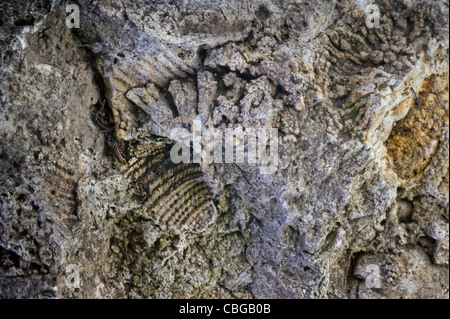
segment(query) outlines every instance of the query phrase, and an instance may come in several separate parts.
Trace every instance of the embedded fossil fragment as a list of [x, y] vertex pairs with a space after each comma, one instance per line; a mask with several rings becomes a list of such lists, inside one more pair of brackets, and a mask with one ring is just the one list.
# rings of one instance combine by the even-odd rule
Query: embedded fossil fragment
[[170, 160], [170, 149], [173, 144], [164, 139], [160, 139], [135, 147], [132, 154], [136, 156], [130, 162], [130, 167], [126, 174], [134, 191], [134, 198], [140, 203], [143, 217], [153, 219], [163, 230], [168, 228], [178, 230], [184, 229], [193, 232], [200, 231], [213, 222], [216, 217], [216, 209], [213, 203], [213, 194], [209, 185], [201, 179], [203, 174], [198, 164], [187, 164], [183, 163], [175, 164]]

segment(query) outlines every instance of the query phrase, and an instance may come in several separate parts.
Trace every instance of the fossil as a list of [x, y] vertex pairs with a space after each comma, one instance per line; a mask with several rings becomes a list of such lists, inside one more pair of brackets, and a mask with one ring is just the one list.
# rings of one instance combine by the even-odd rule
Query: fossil
[[168, 228], [180, 230], [185, 229], [194, 232], [202, 230], [215, 219], [216, 209], [213, 203], [214, 194], [206, 181], [202, 180], [204, 174], [198, 164], [174, 164], [170, 159], [170, 149], [173, 144], [168, 139], [160, 138], [147, 143], [139, 145], [133, 149], [133, 158], [129, 161], [130, 165], [126, 175], [130, 182], [130, 187], [134, 193], [134, 198], [141, 204], [143, 217], [152, 219], [163, 229]]

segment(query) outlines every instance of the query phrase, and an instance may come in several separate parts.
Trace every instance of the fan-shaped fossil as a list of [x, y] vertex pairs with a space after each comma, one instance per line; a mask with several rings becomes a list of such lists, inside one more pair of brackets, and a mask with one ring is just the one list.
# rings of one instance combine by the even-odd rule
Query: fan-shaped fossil
[[125, 176], [130, 180], [130, 186], [134, 192], [134, 198], [141, 204], [143, 216], [153, 219], [161, 228], [187, 229], [194, 232], [201, 230], [215, 219], [216, 210], [212, 201], [213, 195], [211, 188], [202, 178], [203, 172], [198, 164], [174, 164], [170, 159], [170, 150], [172, 143], [165, 139], [161, 139], [137, 146], [134, 150], [135, 157], [130, 160], [130, 167]]

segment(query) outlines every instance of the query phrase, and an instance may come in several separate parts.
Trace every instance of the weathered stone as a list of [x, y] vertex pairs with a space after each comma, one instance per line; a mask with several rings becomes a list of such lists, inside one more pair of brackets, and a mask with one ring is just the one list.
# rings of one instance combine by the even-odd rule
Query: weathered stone
[[[65, 1], [31, 1], [0, 2], [0, 297], [7, 298], [360, 298], [448, 298], [449, 196], [448, 6], [442, 1], [375, 1], [381, 10], [380, 29], [367, 24], [366, 7], [374, 1], [187, 0], [183, 1], [70, 1], [80, 7], [80, 29], [68, 29]], [[275, 174], [262, 174], [258, 166], [247, 163], [173, 163], [170, 158], [173, 129], [193, 129], [193, 119], [199, 119], [204, 130], [259, 127], [278, 128], [280, 162]]]

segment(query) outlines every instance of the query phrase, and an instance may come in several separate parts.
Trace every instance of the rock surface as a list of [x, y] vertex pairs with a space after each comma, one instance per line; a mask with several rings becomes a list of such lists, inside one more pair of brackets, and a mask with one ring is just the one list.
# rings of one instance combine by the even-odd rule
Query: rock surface
[[[0, 2], [0, 298], [449, 298], [449, 197], [448, 2], [427, 0], [375, 1], [380, 11], [380, 27], [371, 26], [367, 8], [374, 1], [274, 0], [157, 0], [70, 1], [80, 9], [80, 28], [67, 28], [66, 2], [45, 0]], [[274, 174], [262, 174], [259, 166], [249, 163], [173, 163], [170, 158], [174, 129], [192, 129], [196, 118], [204, 129], [278, 128], [279, 163]], [[205, 134], [202, 146], [210, 144]]]

